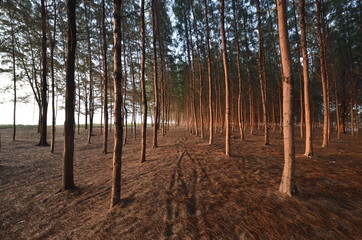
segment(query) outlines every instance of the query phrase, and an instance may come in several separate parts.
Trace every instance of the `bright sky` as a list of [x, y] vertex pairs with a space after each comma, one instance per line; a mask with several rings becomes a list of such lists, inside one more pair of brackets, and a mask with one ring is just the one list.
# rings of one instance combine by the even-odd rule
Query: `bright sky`
[[[11, 87], [8, 91], [4, 92], [3, 89], [7, 86], [12, 85], [12, 78], [7, 74], [1, 74], [0, 77], [0, 124], [13, 124], [13, 107], [14, 109], [13, 100], [13, 88]], [[18, 102], [16, 106], [16, 124], [32, 125], [36, 125], [38, 121], [38, 107], [34, 99], [33, 95], [30, 95], [28, 103], [24, 103]], [[23, 87], [18, 87], [17, 91], [17, 95], [20, 97], [28, 94], [30, 90], [28, 85], [21, 86]], [[64, 110], [58, 110], [57, 124], [63, 124], [64, 120]], [[48, 112], [48, 124], [51, 125], [51, 118], [52, 114], [51, 110], [51, 106], [49, 103]]]
[[[25, 95], [30, 94], [29, 98], [28, 103], [17, 102], [16, 117], [16, 124], [31, 125], [38, 125], [38, 114], [39, 112], [38, 107], [31, 91], [29, 85], [25, 84], [25, 85], [21, 87], [17, 86], [17, 95], [20, 97]], [[12, 77], [7, 74], [0, 74], [0, 124], [13, 124], [13, 96]], [[56, 125], [63, 125], [65, 118], [65, 111], [57, 109], [56, 117]], [[49, 99], [48, 108], [48, 125], [51, 125], [52, 114], [51, 99]], [[94, 123], [100, 123], [100, 110], [98, 109], [94, 115]], [[84, 115], [80, 115], [80, 124], [85, 124], [85, 119]], [[136, 122], [139, 123], [141, 122], [141, 117], [138, 113], [136, 117]], [[11, 86], [8, 91], [4, 92], [3, 89], [7, 86]], [[128, 122], [131, 122], [131, 116], [129, 115], [127, 119]], [[75, 113], [75, 121], [77, 124], [77, 113]], [[109, 121], [113, 121], [113, 119], [109, 118]], [[151, 122], [150, 118], [148, 118], [148, 122]]]

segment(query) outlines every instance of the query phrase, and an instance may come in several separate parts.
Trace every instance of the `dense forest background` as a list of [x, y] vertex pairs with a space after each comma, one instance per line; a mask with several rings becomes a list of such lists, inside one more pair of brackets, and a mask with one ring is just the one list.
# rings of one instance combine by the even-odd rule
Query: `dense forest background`
[[[47, 0], [45, 4], [45, 39], [43, 43], [41, 5], [39, 1], [1, 1], [1, 71], [3, 76], [13, 80], [6, 90], [14, 93], [14, 102], [33, 98], [38, 103], [40, 120], [41, 110], [54, 95], [58, 108], [64, 107], [65, 73], [67, 22], [65, 2]], [[205, 7], [204, 1], [156, 1], [157, 19], [156, 43], [159, 78], [158, 94], [160, 121], [185, 122], [197, 134], [202, 134], [203, 126], [208, 123], [208, 85]], [[279, 46], [277, 39], [277, 16], [274, 2], [260, 1], [260, 29], [264, 38], [261, 46], [258, 37], [258, 19], [256, 1], [226, 1], [225, 6], [226, 40], [228, 56], [230, 86], [231, 114], [233, 125], [237, 129], [238, 115], [238, 61], [241, 67], [240, 74], [242, 86], [241, 99], [244, 128], [263, 123], [259, 72], [263, 71], [266, 96], [268, 121], [274, 129], [280, 121], [281, 95], [281, 72]], [[321, 1], [321, 32], [325, 50], [328, 103], [331, 129], [338, 128], [341, 133], [359, 124], [361, 100], [361, 9], [361, 1], [326, 1]], [[83, 120], [87, 128], [95, 112], [101, 112], [104, 104], [104, 67], [101, 60], [107, 57], [107, 69], [110, 80], [113, 72], [112, 5], [110, 1], [105, 1], [105, 40], [102, 36], [102, 5], [100, 1], [78, 1], [76, 9], [77, 19], [76, 80], [76, 112]], [[124, 0], [122, 8], [122, 50], [124, 82], [124, 99], [126, 120], [140, 122], [141, 106], [140, 69], [141, 48], [140, 29], [140, 3]], [[224, 127], [225, 87], [223, 72], [220, 25], [219, 1], [209, 1], [208, 7], [211, 72], [212, 102], [215, 127], [220, 130]], [[307, 49], [309, 61], [311, 116], [314, 126], [323, 123], [323, 99], [320, 68], [320, 47], [318, 43], [317, 12], [315, 1], [306, 1], [305, 11]], [[293, 66], [295, 123], [303, 125], [303, 84], [298, 1], [289, 1], [287, 12]], [[153, 59], [151, 2], [146, 2], [146, 74], [145, 83], [149, 114], [149, 121], [153, 119], [154, 104]], [[113, 83], [108, 79], [107, 107], [112, 118]], [[43, 61], [46, 65], [46, 102], [42, 97]], [[31, 89], [31, 95], [16, 95], [16, 89]], [[262, 50], [264, 66], [258, 68], [260, 45]], [[104, 40], [107, 46], [105, 56], [102, 47]], [[235, 49], [238, 41], [239, 54]], [[44, 46], [47, 52], [43, 57]], [[105, 121], [97, 118], [97, 122]]]

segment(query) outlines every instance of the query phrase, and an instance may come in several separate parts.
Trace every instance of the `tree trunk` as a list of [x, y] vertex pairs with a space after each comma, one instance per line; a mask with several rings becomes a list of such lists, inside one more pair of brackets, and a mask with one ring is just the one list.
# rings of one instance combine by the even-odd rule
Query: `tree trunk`
[[292, 106], [293, 102], [293, 79], [289, 44], [287, 23], [286, 10], [286, 4], [285, 0], [277, 0], [278, 24], [279, 37], [281, 56], [283, 72], [283, 109], [284, 141], [284, 166], [282, 178], [280, 186], [279, 191], [290, 196], [296, 193], [295, 180], [295, 156], [294, 137], [293, 114], [293, 110]]
[[141, 67], [141, 75], [140, 82], [141, 86], [142, 104], [142, 111], [143, 117], [141, 133], [141, 162], [144, 162], [146, 159], [146, 139], [147, 117], [147, 100], [146, 96], [145, 79], [145, 62], [146, 58], [145, 41], [146, 34], [145, 15], [145, 0], [141, 0]]
[[254, 133], [254, 108], [253, 91], [251, 85], [252, 80], [251, 77], [251, 69], [249, 55], [250, 57], [249, 48], [248, 35], [247, 37], [248, 32], [246, 28], [247, 24], [246, 25], [247, 19], [248, 18], [244, 17], [244, 30], [245, 34], [244, 38], [246, 51], [246, 55], [247, 75], [248, 84], [249, 104], [249, 116], [250, 134], [253, 135]]
[[[127, 84], [128, 76], [127, 67], [124, 67], [124, 74], [123, 97], [123, 108], [124, 118], [123, 118], [125, 130], [124, 128], [123, 144], [125, 144], [127, 143], [128, 135], [128, 111], [126, 106], [127, 90]], [[126, 66], [127, 66], [126, 57], [126, 52], [125, 47], [122, 48], [123, 52], [123, 65]], [[122, 40], [125, 41], [125, 39]]]
[[230, 156], [230, 111], [229, 82], [228, 63], [226, 41], [225, 33], [224, 18], [224, 0], [220, 0], [220, 15], [221, 31], [222, 45], [223, 67], [224, 71], [225, 91], [225, 130], [226, 128], [225, 135], [225, 142], [226, 148], [225, 152], [226, 156]]
[[113, 161], [112, 188], [111, 203], [111, 207], [112, 207], [119, 203], [121, 198], [121, 177], [122, 155], [123, 128], [122, 109], [122, 77], [121, 38], [121, 10], [122, 0], [114, 0], [114, 14], [113, 12], [114, 24], [113, 28], [114, 36], [114, 46], [113, 50], [114, 60], [114, 138]]
[[132, 89], [132, 115], [133, 133], [133, 139], [136, 140], [136, 117], [135, 102], [136, 92], [135, 77], [133, 61], [132, 53], [131, 48], [131, 46], [129, 46], [130, 60], [131, 79]]
[[93, 133], [93, 120], [94, 112], [93, 93], [93, 71], [92, 56], [91, 45], [90, 36], [90, 32], [89, 21], [90, 21], [87, 8], [87, 2], [85, 2], [85, 13], [87, 21], [86, 27], [87, 43], [88, 58], [89, 72], [89, 98], [88, 102], [89, 106], [89, 120], [88, 139], [88, 144], [92, 143], [91, 142], [91, 137]]
[[236, 14], [235, 0], [232, 1], [233, 11], [233, 21], [235, 32], [235, 44], [237, 56], [237, 60], [238, 80], [238, 103], [237, 101], [238, 109], [238, 122], [240, 134], [241, 139], [244, 140], [244, 130], [243, 123], [244, 121], [243, 116], [242, 97], [242, 73], [240, 59], [240, 49], [238, 35], [238, 27], [236, 19], [237, 15]]
[[57, 1], [53, 0], [54, 14], [53, 33], [53, 37], [51, 43], [51, 55], [50, 59], [51, 63], [51, 68], [52, 88], [52, 130], [51, 149], [51, 153], [54, 153], [55, 137], [55, 127], [56, 123], [55, 106], [55, 81], [54, 62], [54, 53], [56, 38], [56, 29], [57, 13], [56, 2]]
[[301, 45], [302, 54], [303, 60], [303, 69], [304, 91], [304, 105], [305, 113], [306, 135], [306, 140], [305, 151], [304, 155], [307, 156], [312, 156], [313, 154], [312, 130], [311, 121], [310, 105], [309, 90], [309, 71], [307, 48], [306, 36], [305, 13], [305, 0], [299, 0], [300, 14]]
[[102, 152], [103, 154], [107, 154], [108, 137], [108, 80], [107, 59], [107, 43], [106, 38], [105, 17], [105, 0], [102, 0], [102, 33], [103, 45], [102, 49], [103, 49], [102, 53], [103, 57], [103, 77], [104, 82], [103, 86], [104, 98], [103, 105], [104, 103], [104, 108], [103, 112], [104, 116], [104, 135], [103, 148]]
[[75, 83], [74, 79], [75, 63], [76, 41], [76, 13], [75, 9], [76, 5], [76, 1], [72, 0], [67, 0], [68, 16], [68, 42], [67, 49], [66, 72], [66, 89], [65, 112], [64, 141], [63, 166], [62, 190], [70, 189], [74, 188], [73, 169], [74, 142], [74, 123]]
[[303, 80], [301, 66], [300, 60], [301, 56], [301, 48], [299, 44], [300, 39], [299, 38], [297, 23], [296, 9], [295, 0], [293, 0], [293, 8], [294, 22], [294, 26], [296, 34], [297, 42], [298, 59], [297, 62], [298, 66], [299, 86], [299, 93], [300, 113], [300, 137], [303, 138], [303, 133], [304, 115], [304, 108], [303, 89]]
[[325, 49], [323, 45], [322, 26], [322, 21], [321, 4], [320, 0], [316, 0], [317, 10], [317, 33], [319, 45], [320, 57], [320, 72], [322, 84], [323, 98], [323, 103], [324, 109], [323, 113], [324, 117], [323, 126], [323, 140], [322, 147], [327, 147], [329, 143], [328, 142], [328, 113], [329, 105], [328, 107], [327, 85], [326, 72], [325, 65], [326, 67], [325, 56], [325, 52], [324, 54]]
[[268, 121], [267, 116], [267, 110], [266, 83], [266, 78], [265, 65], [264, 46], [263, 35], [261, 23], [260, 4], [259, 0], [256, 0], [256, 4], [258, 20], [258, 29], [259, 47], [258, 64], [259, 78], [261, 94], [262, 106], [263, 112], [264, 134], [264, 141], [265, 145], [269, 145]]
[[42, 30], [42, 69], [41, 92], [42, 112], [41, 116], [40, 137], [39, 146], [50, 146], [47, 142], [47, 110], [48, 106], [47, 97], [48, 86], [47, 81], [47, 58], [46, 54], [47, 50], [46, 35], [46, 30], [47, 26], [46, 21], [46, 13], [45, 0], [41, 0], [41, 8]]
[[[80, 81], [79, 72], [77, 76], [78, 81], [77, 81], [78, 97], [78, 104], [77, 119], [77, 133], [79, 136], [80, 132], [80, 114], [81, 110], [80, 106], [81, 101], [80, 96]], [[77, 67], [78, 69], [79, 64], [76, 65], [78, 65]]]
[[14, 86], [13, 88], [14, 92], [13, 109], [13, 141], [15, 141], [16, 135], [16, 110], [17, 98], [16, 77], [16, 70], [15, 51], [15, 37], [13, 24], [11, 24], [12, 45], [12, 56], [13, 74], [13, 82]]
[[209, 144], [213, 144], [213, 131], [214, 125], [213, 116], [212, 91], [212, 82], [211, 63], [211, 57], [210, 48], [209, 37], [210, 39], [209, 32], [208, 13], [208, 7], [207, 0], [204, 0], [205, 15], [206, 27], [206, 38], [207, 58], [208, 78], [208, 92], [209, 122]]
[[156, 21], [157, 23], [156, 8], [156, 0], [152, 0], [152, 10], [153, 38], [153, 50], [154, 70], [154, 119], [153, 140], [153, 148], [157, 148], [157, 144], [158, 116], [158, 80], [157, 53], [156, 38], [157, 40], [156, 34], [157, 30], [157, 26]]

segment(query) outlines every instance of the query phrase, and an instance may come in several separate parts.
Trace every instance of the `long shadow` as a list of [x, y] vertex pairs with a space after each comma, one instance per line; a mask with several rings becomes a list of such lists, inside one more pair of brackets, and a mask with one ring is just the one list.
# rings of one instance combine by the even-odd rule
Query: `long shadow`
[[[196, 167], [195, 159], [191, 157], [187, 151], [183, 151], [178, 160], [175, 171], [172, 175], [169, 190], [167, 193], [169, 198], [166, 202], [166, 207], [167, 221], [165, 231], [165, 236], [168, 240], [172, 237], [173, 233], [173, 227], [172, 220], [175, 220], [178, 216], [179, 209], [177, 207], [173, 208], [173, 202], [172, 189], [177, 181], [179, 182], [180, 188], [175, 190], [180, 192], [184, 201], [186, 212], [188, 216], [193, 227], [193, 231], [192, 231], [194, 239], [199, 239], [200, 235], [198, 224], [198, 219], [196, 215], [197, 205], [197, 199], [196, 195], [198, 180], [198, 173]], [[192, 170], [192, 183], [187, 184], [184, 179], [184, 175], [181, 163], [183, 159], [184, 161], [186, 156], [192, 161], [193, 165]]]

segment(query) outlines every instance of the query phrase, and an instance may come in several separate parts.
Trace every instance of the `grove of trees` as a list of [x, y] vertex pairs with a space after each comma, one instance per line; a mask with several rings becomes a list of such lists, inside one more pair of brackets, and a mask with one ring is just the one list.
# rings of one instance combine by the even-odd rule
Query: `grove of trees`
[[[39, 146], [48, 146], [47, 125], [52, 122], [51, 152], [54, 149], [56, 106], [64, 106], [65, 112], [64, 135], [63, 190], [74, 188], [73, 172], [74, 137], [77, 124], [79, 134], [80, 118], [84, 118], [88, 144], [92, 144], [91, 137], [95, 132], [94, 123], [100, 123], [100, 132], [104, 138], [102, 153], [108, 154], [107, 144], [110, 131], [114, 134], [113, 164], [112, 207], [121, 199], [121, 173], [122, 145], [127, 143], [128, 138], [138, 139], [137, 124], [142, 124], [139, 141], [141, 145], [140, 162], [147, 162], [146, 149], [146, 129], [149, 124], [153, 127], [152, 148], [158, 148], [158, 138], [166, 134], [170, 125], [183, 126], [189, 131], [213, 144], [216, 131], [225, 134], [225, 154], [230, 157], [231, 133], [236, 132], [243, 141], [250, 134], [263, 133], [265, 145], [274, 144], [268, 133], [279, 131], [284, 137], [284, 167], [280, 191], [288, 195], [294, 194], [295, 151], [294, 140], [297, 136], [305, 139], [305, 156], [313, 158], [313, 136], [316, 129], [323, 129], [323, 147], [328, 147], [334, 131], [339, 140], [345, 133], [358, 137], [362, 108], [362, 67], [361, 63], [362, 43], [362, 2], [355, 0], [278, 0], [274, 1], [260, 0], [143, 0], [137, 1], [123, 0], [69, 0], [65, 1], [47, 0], [2, 0], [0, 4], [0, 73], [12, 79], [12, 85], [6, 89], [13, 92], [14, 113], [13, 140], [16, 140], [16, 106], [20, 88], [29, 88], [39, 111]], [[52, 101], [52, 121], [47, 120], [48, 101]], [[101, 119], [94, 119], [95, 113], [100, 113]], [[299, 127], [299, 134], [294, 134], [295, 127]]]

